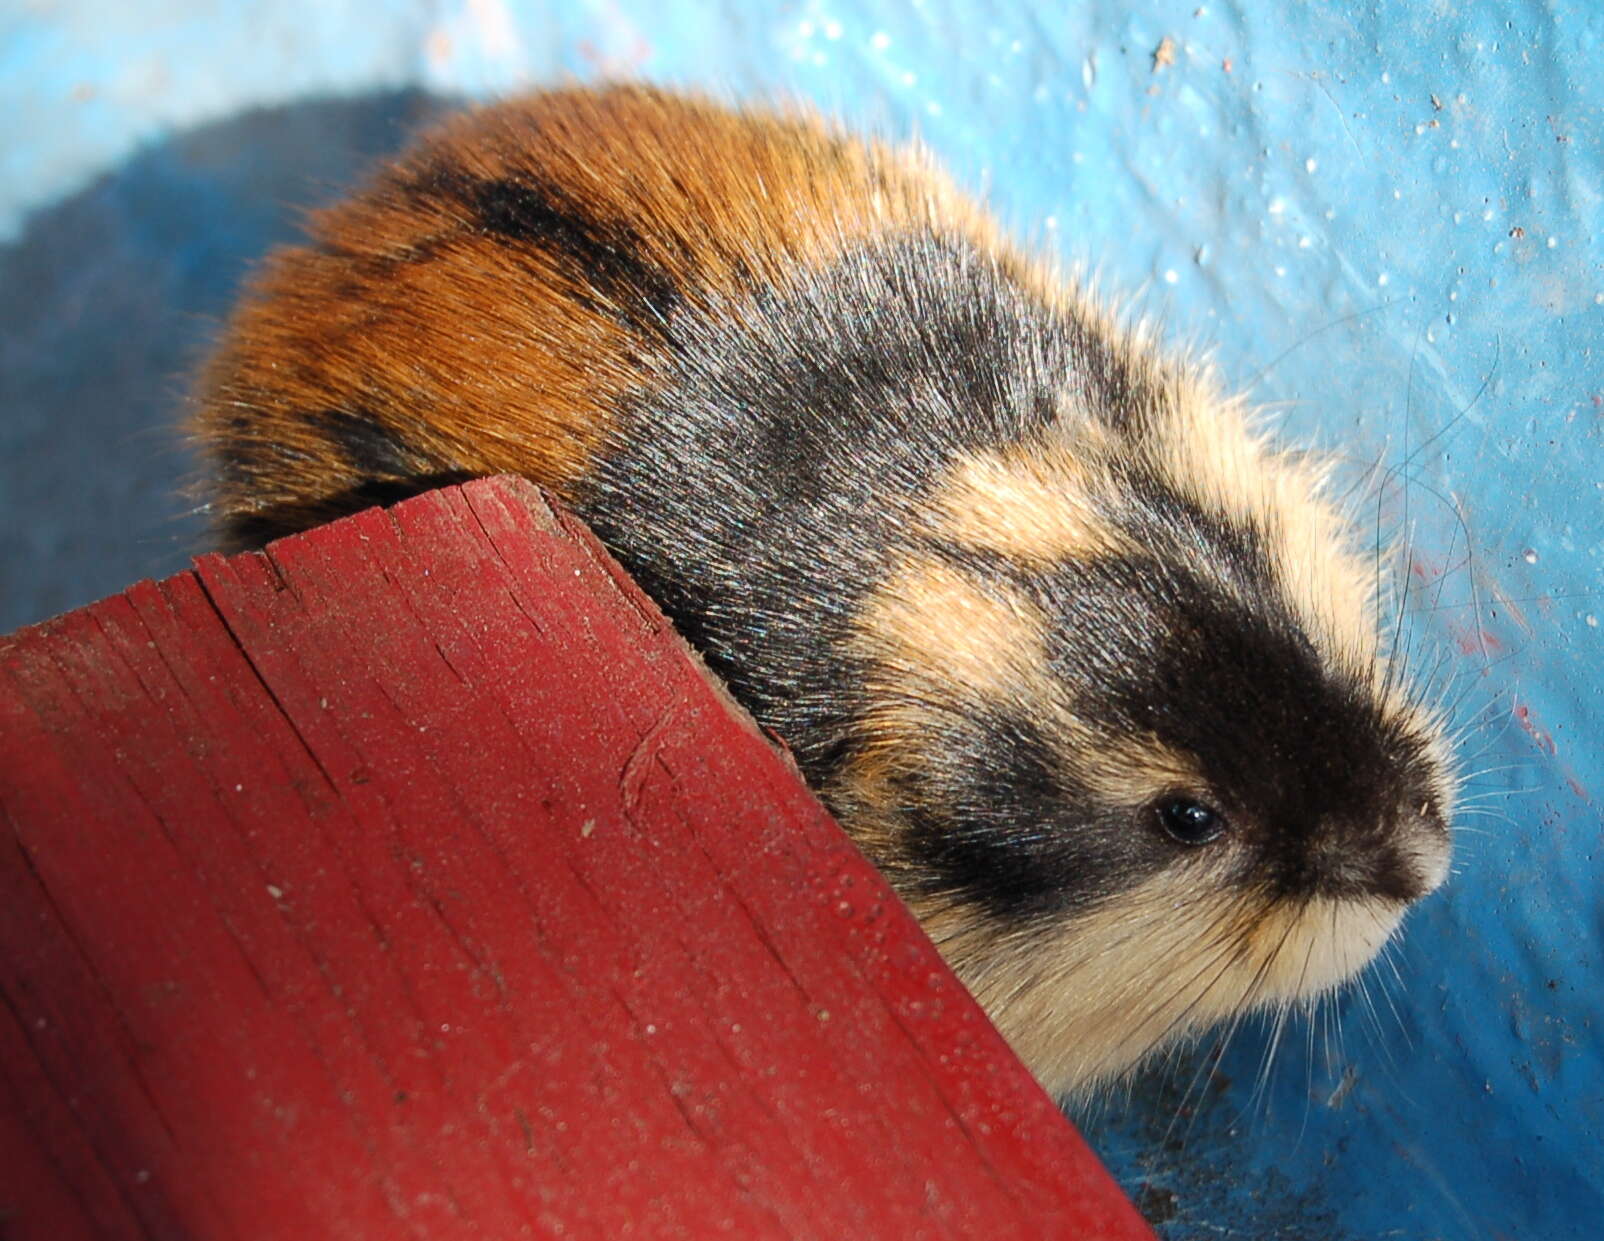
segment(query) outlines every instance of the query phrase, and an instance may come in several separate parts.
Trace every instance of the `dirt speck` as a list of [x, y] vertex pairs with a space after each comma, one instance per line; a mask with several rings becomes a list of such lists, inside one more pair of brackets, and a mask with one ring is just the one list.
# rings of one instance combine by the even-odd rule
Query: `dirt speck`
[[1150, 1224], [1163, 1224], [1175, 1218], [1178, 1212], [1178, 1200], [1174, 1192], [1166, 1188], [1148, 1183], [1144, 1183], [1137, 1192], [1135, 1203], [1139, 1211]]

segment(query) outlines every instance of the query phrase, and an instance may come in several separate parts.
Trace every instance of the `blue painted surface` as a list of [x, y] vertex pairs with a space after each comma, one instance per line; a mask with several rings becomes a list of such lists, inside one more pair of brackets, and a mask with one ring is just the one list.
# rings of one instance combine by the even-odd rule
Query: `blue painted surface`
[[1343, 453], [1358, 480], [1378, 461], [1382, 517], [1413, 536], [1405, 628], [1413, 659], [1456, 703], [1473, 778], [1452, 888], [1429, 902], [1368, 986], [1287, 1032], [1266, 1085], [1257, 1087], [1268, 1030], [1242, 1029], [1220, 1059], [1203, 1049], [1106, 1103], [1087, 1131], [1170, 1237], [1596, 1239], [1604, 1211], [1604, 859], [1600, 858], [1604, 542], [1604, 5], [1402, 0], [1281, 6], [1112, 0], [1064, 5], [736, 3], [708, 6], [647, 0], [554, 4], [461, 0], [199, 6], [70, 0], [47, 6], [10, 2], [0, 17], [0, 241], [0, 630], [177, 568], [197, 530], [174, 491], [188, 466], [170, 433], [184, 374], [251, 258], [294, 230], [291, 206], [329, 196], [369, 155], [392, 148], [428, 105], [400, 88], [469, 95], [603, 73], [806, 97], [893, 133], [918, 132], [1025, 237], [1099, 269], [1106, 287], [1135, 292], [1175, 338], [1211, 346], [1228, 380], [1285, 409], [1286, 435]]

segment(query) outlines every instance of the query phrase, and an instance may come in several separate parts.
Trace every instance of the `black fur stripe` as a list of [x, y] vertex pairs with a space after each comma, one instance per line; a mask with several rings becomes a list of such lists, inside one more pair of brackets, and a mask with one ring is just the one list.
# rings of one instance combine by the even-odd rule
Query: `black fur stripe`
[[394, 480], [369, 480], [335, 495], [232, 512], [224, 519], [219, 534], [220, 549], [227, 553], [257, 550], [273, 540], [295, 534], [312, 527], [377, 506], [388, 506], [435, 488], [466, 482], [474, 475], [454, 471]]
[[1109, 892], [1128, 889], [1161, 869], [1167, 858], [1146, 839], [1133, 839], [1124, 815], [1108, 811], [1077, 781], [1052, 740], [1021, 704], [996, 702], [934, 716], [920, 746], [932, 760], [902, 793], [911, 831], [905, 844], [920, 887], [933, 895], [955, 895], [975, 902], [996, 917], [1011, 919], [1082, 910]]
[[470, 208], [479, 227], [492, 234], [538, 247], [555, 259], [578, 299], [593, 293], [601, 308], [635, 331], [665, 338], [668, 321], [682, 300], [674, 276], [646, 256], [647, 246], [637, 229], [623, 221], [598, 219], [585, 205], [559, 185], [530, 176], [526, 178], [458, 179], [453, 187]]
[[398, 430], [364, 409], [331, 408], [306, 414], [305, 421], [322, 429], [336, 446], [353, 472], [360, 476], [374, 478], [404, 476], [414, 473], [424, 465], [424, 456], [412, 448]]

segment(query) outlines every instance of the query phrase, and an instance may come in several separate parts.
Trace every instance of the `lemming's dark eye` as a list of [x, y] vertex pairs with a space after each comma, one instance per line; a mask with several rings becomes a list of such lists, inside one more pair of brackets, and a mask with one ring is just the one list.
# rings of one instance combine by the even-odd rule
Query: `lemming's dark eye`
[[1211, 842], [1224, 832], [1226, 824], [1224, 816], [1211, 807], [1192, 799], [1177, 797], [1163, 800], [1157, 803], [1155, 809], [1161, 826], [1175, 840], [1185, 845], [1196, 846]]

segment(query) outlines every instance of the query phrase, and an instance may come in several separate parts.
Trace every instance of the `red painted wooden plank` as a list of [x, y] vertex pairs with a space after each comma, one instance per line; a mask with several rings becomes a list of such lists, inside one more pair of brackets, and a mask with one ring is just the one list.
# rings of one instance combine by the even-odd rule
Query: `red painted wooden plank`
[[0, 1217], [6, 1237], [364, 1237], [1135, 1238], [1150, 1235], [1067, 1124], [1025, 1073], [882, 881], [587, 531], [517, 480], [490, 480], [436, 493], [128, 592], [0, 643], [0, 1075]]

